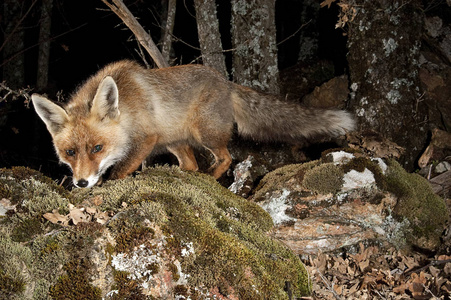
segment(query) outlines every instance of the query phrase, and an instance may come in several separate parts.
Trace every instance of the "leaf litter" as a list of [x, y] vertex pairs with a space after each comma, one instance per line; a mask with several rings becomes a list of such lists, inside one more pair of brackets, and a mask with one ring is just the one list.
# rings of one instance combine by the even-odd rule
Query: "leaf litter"
[[312, 297], [303, 299], [436, 299], [450, 299], [451, 293], [451, 255], [438, 255], [431, 258], [424, 254], [415, 252], [407, 253], [391, 248], [383, 252], [377, 247], [365, 247], [362, 243], [357, 254], [342, 254], [337, 256], [332, 254], [320, 254], [316, 256], [309, 256], [304, 262], [312, 278]]

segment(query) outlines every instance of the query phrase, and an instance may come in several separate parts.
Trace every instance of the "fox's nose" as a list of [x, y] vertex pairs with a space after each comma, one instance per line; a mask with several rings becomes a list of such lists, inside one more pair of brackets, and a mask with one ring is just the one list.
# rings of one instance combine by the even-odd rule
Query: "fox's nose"
[[77, 181], [76, 185], [81, 188], [87, 187], [89, 183], [88, 181], [84, 179], [81, 179]]

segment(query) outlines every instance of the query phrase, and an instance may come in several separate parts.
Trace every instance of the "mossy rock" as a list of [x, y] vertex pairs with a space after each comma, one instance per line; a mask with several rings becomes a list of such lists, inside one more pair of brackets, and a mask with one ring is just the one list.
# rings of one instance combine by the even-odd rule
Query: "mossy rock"
[[[87, 299], [118, 299], [125, 295], [143, 300], [144, 283], [151, 277], [133, 279], [130, 272], [114, 269], [111, 262], [121, 254], [133, 253], [142, 248], [158, 257], [169, 256], [172, 260], [161, 265], [150, 263], [146, 266], [148, 274], [162, 273], [165, 269], [170, 270], [172, 281], [177, 283], [172, 293], [202, 299], [207, 297], [199, 291], [217, 291], [221, 296], [243, 299], [288, 299], [288, 293], [284, 290], [288, 281], [294, 296], [308, 295], [310, 288], [307, 272], [298, 257], [283, 244], [269, 237], [266, 232], [273, 226], [270, 216], [256, 204], [235, 195], [217, 183], [212, 177], [194, 172], [183, 172], [175, 167], [160, 167], [147, 170], [139, 175], [121, 180], [105, 182], [103, 186], [90, 189], [77, 189], [68, 194], [59, 190], [52, 181], [42, 182], [38, 173], [30, 172], [30, 176], [15, 178], [11, 170], [1, 170], [0, 179], [8, 183], [8, 196], [17, 204], [15, 212], [11, 211], [0, 219], [0, 277], [7, 285], [0, 295], [9, 299], [70, 299], [80, 297]], [[51, 223], [42, 218], [42, 214], [56, 210], [68, 210], [68, 203], [86, 203], [93, 199], [102, 199], [102, 203], [96, 208], [115, 216], [103, 227], [95, 222], [81, 223], [76, 226], [62, 227]], [[104, 270], [110, 270], [112, 286], [102, 286], [91, 278]], [[102, 266], [96, 265], [96, 254], [101, 258]], [[159, 236], [163, 243], [150, 243]], [[27, 229], [31, 234], [17, 234]], [[191, 252], [186, 253], [186, 245], [190, 245]], [[161, 246], [165, 254], [156, 252]]]
[[325, 195], [331, 195], [327, 200], [328, 204], [336, 203], [339, 207], [343, 200], [352, 201], [349, 197], [349, 190], [343, 188], [343, 176], [347, 173], [354, 170], [363, 174], [364, 170], [370, 171], [374, 178], [374, 182], [368, 186], [362, 186], [362, 199], [366, 197], [371, 201], [381, 199], [381, 195], [387, 192], [396, 195], [397, 203], [389, 212], [406, 230], [402, 233], [407, 245], [434, 251], [440, 244], [440, 238], [449, 220], [448, 213], [444, 200], [438, 196], [434, 194], [427, 180], [417, 174], [408, 173], [393, 159], [384, 160], [388, 170], [383, 171], [377, 161], [360, 154], [345, 163], [337, 165], [331, 162], [330, 157], [324, 155], [321, 160], [311, 162], [304, 164], [286, 166], [269, 173], [262, 179], [253, 199], [257, 201], [266, 200], [274, 195], [278, 196], [277, 191], [286, 190], [290, 193], [292, 203], [285, 203], [289, 206], [296, 205], [297, 197], [304, 195], [311, 195], [311, 197], [322, 195], [321, 199], [325, 199]]
[[388, 160], [387, 163], [389, 167], [388, 171], [384, 177], [385, 181], [386, 189], [394, 194], [398, 197], [398, 202], [394, 210], [395, 215], [399, 220], [404, 218], [409, 221], [412, 231], [409, 237], [411, 243], [419, 248], [430, 249], [434, 249], [440, 245], [440, 238], [449, 220], [448, 212], [444, 200], [433, 192], [431, 187], [427, 181], [418, 174], [406, 172], [399, 163], [393, 160]]

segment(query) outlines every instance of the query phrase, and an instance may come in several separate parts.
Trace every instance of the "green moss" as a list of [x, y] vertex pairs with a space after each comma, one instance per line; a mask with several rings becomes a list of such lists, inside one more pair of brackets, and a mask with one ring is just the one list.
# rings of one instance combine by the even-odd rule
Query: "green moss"
[[141, 300], [147, 300], [146, 296], [141, 293], [142, 289], [137, 281], [128, 279], [129, 273], [123, 271], [119, 271], [115, 270], [114, 275], [115, 284], [112, 289], [119, 291], [113, 295], [112, 300], [132, 299]]
[[413, 228], [413, 232], [410, 241], [415, 245], [422, 247], [422, 243], [427, 241], [435, 243], [435, 245], [429, 245], [425, 248], [433, 248], [439, 244], [442, 231], [448, 221], [448, 216], [446, 206], [444, 200], [433, 193], [429, 183], [423, 178], [417, 174], [407, 173], [395, 160], [387, 160], [389, 170], [386, 175], [385, 182], [387, 189], [398, 197], [398, 202], [395, 208], [394, 212], [399, 219], [407, 218]]
[[[53, 191], [60, 195], [61, 197], [69, 199], [72, 197], [69, 191], [68, 191], [63, 187], [58, 185], [50, 178], [35, 170], [26, 167], [18, 166], [17, 167], [13, 167], [9, 169], [3, 168], [0, 169], [0, 179], [6, 179], [10, 181], [13, 180], [16, 182], [29, 181], [27, 180], [33, 179], [42, 183], [46, 185]], [[1, 194], [1, 188], [0, 191]]]
[[180, 296], [189, 296], [188, 294], [188, 290], [186, 286], [182, 285], [177, 285], [176, 287], [175, 285], [174, 291], [175, 295]]
[[25, 288], [25, 281], [22, 277], [18, 276], [14, 278], [9, 275], [1, 268], [0, 269], [0, 298], [5, 299], [9, 298], [11, 295], [24, 293]]
[[41, 250], [41, 254], [45, 256], [55, 252], [59, 250], [61, 246], [60, 245], [56, 239], [50, 238], [52, 239], [49, 239], [44, 248]]
[[171, 262], [168, 267], [169, 267], [169, 271], [171, 272], [173, 281], [176, 282], [180, 279], [180, 274], [179, 274], [177, 266], [172, 262]]
[[100, 289], [90, 284], [87, 277], [89, 268], [89, 263], [85, 260], [73, 260], [66, 264], [63, 269], [66, 273], [58, 278], [57, 283], [50, 288], [50, 295], [52, 299], [60, 299], [64, 300], [69, 299], [73, 300], [84, 299], [91, 300], [102, 299]]
[[36, 235], [43, 233], [43, 226], [38, 218], [29, 218], [31, 219], [26, 219], [22, 220], [17, 224], [14, 226], [11, 237], [14, 241], [19, 242], [25, 242], [31, 239]]
[[3, 234], [6, 232], [1, 232], [0, 237], [0, 299], [21, 299], [25, 290], [30, 272], [29, 268], [33, 260], [32, 252], [25, 246], [19, 243], [12, 241], [9, 236]]
[[116, 242], [115, 251], [118, 253], [128, 252], [137, 246], [144, 243], [149, 240], [153, 238], [154, 232], [153, 228], [146, 227], [142, 225], [135, 225], [132, 227], [122, 227], [117, 237], [116, 238]]
[[344, 173], [342, 169], [338, 166], [331, 163], [325, 163], [306, 171], [304, 177], [302, 184], [306, 189], [313, 191], [317, 193], [322, 194], [334, 193], [340, 190], [343, 184], [343, 179]]
[[300, 183], [302, 182], [304, 178], [305, 172], [321, 164], [319, 160], [315, 160], [302, 164], [295, 164], [284, 166], [273, 171], [265, 175], [258, 185], [255, 191], [255, 196], [254, 198], [257, 202], [264, 198], [263, 196], [268, 192], [275, 186], [280, 186], [285, 184], [290, 180], [295, 180]]

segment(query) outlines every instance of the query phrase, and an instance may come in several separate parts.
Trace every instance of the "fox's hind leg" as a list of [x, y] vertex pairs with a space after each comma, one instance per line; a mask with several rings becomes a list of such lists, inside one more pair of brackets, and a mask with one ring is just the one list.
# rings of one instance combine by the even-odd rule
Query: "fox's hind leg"
[[215, 161], [213, 165], [209, 168], [208, 173], [210, 174], [216, 179], [220, 178], [229, 168], [232, 161], [231, 155], [230, 154], [226, 146], [221, 146], [223, 147], [212, 148], [204, 147], [207, 148], [214, 155]]
[[179, 165], [182, 170], [198, 171], [198, 165], [196, 160], [192, 149], [189, 145], [185, 144], [180, 144], [182, 145], [178, 145], [168, 146], [167, 148], [170, 152], [176, 156], [179, 162]]

